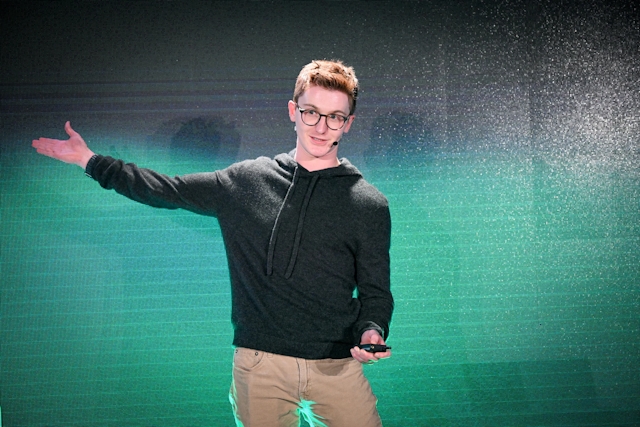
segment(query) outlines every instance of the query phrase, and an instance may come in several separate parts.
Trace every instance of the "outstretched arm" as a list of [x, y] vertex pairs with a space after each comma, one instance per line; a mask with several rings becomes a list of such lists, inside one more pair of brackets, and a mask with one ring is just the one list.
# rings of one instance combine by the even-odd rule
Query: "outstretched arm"
[[51, 139], [42, 137], [32, 141], [32, 146], [36, 148], [37, 152], [44, 155], [64, 162], [78, 165], [84, 169], [91, 158], [94, 154], [89, 148], [81, 136], [71, 128], [70, 121], [65, 122], [65, 130], [70, 138], [66, 140]]
[[[154, 207], [173, 209], [181, 208], [205, 215], [216, 216], [223, 205], [228, 204], [227, 199], [230, 192], [224, 187], [230, 173], [224, 172], [222, 180], [218, 172], [198, 173], [172, 177], [107, 156], [96, 155], [87, 145], [81, 136], [71, 128], [70, 123], [66, 121], [65, 130], [70, 139], [64, 140], [45, 138], [33, 139], [32, 146], [41, 154], [64, 162], [78, 165], [105, 189], [111, 189], [132, 200]], [[87, 171], [87, 164], [94, 157], [93, 170]]]

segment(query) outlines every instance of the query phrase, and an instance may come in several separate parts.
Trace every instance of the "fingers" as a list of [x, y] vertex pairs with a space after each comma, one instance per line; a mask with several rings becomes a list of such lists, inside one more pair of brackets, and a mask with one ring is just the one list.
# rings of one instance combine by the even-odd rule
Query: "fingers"
[[32, 141], [32, 147], [36, 148], [39, 151], [47, 148], [56, 142], [55, 141], [55, 140], [50, 139], [41, 137], [41, 138]]
[[359, 362], [364, 364], [373, 363], [375, 363], [371, 361], [371, 363], [368, 355], [367, 355], [363, 353], [367, 353], [357, 347], [355, 347], [350, 350], [353, 358]]
[[[51, 152], [53, 147], [60, 144], [65, 142], [63, 140], [48, 138], [41, 137], [38, 139], [32, 141], [32, 147], [37, 149], [38, 153], [45, 154], [45, 150]], [[69, 137], [80, 136], [77, 132], [73, 130], [70, 124], [70, 121], [66, 121], [64, 128]]]
[[37, 153], [42, 154], [46, 156], [52, 157], [54, 156], [55, 146], [61, 141], [47, 138], [40, 138], [32, 141], [32, 147], [36, 148]]
[[372, 364], [382, 359], [387, 358], [391, 356], [391, 351], [372, 353], [366, 351], [358, 347], [354, 347], [351, 349], [351, 353], [354, 358], [361, 363], [366, 364]]

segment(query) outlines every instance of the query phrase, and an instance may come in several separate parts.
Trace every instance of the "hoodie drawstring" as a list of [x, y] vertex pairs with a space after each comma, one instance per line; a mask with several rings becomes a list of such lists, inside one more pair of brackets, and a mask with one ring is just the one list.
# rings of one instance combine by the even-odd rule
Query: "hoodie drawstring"
[[287, 279], [291, 277], [299, 249], [301, 238], [303, 226], [308, 204], [312, 194], [314, 188], [317, 182], [319, 177], [318, 175], [314, 175], [310, 184], [306, 192], [304, 200], [302, 205], [296, 230], [295, 238], [290, 260], [285, 276]]
[[291, 194], [294, 187], [297, 182], [298, 176], [298, 167], [296, 167], [293, 174], [292, 180], [287, 192], [278, 212], [270, 237], [267, 258], [266, 274], [271, 276], [273, 269], [273, 264], [274, 252], [277, 235], [280, 225], [280, 220], [281, 214]]
[[[299, 213], [297, 226], [292, 250], [288, 266], [284, 277], [289, 279], [292, 275], [296, 260], [298, 255], [307, 208], [316, 184], [320, 175], [314, 175], [308, 187]], [[266, 275], [272, 275], [273, 271], [274, 254], [277, 237], [281, 223], [281, 215], [299, 179], [298, 167], [296, 167], [293, 176], [291, 184], [288, 189], [282, 204], [277, 215], [270, 237], [267, 258]]]

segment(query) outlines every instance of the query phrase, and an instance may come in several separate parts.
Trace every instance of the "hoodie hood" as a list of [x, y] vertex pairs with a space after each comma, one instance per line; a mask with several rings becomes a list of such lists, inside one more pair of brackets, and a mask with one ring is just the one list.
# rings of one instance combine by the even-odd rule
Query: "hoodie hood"
[[[350, 177], [361, 178], [362, 176], [358, 169], [345, 158], [340, 159], [340, 165], [336, 167], [318, 170], [312, 172], [299, 165], [294, 159], [295, 149], [289, 153], [276, 156], [275, 160], [281, 168], [289, 174], [291, 178], [289, 187], [279, 210], [271, 232], [267, 257], [266, 274], [272, 275], [276, 245], [281, 229], [285, 210], [289, 211], [293, 209], [297, 220], [288, 263], [284, 276], [288, 279], [292, 276], [298, 254], [307, 210], [315, 189], [319, 181], [343, 177]], [[287, 212], [287, 218], [291, 218], [291, 212]]]

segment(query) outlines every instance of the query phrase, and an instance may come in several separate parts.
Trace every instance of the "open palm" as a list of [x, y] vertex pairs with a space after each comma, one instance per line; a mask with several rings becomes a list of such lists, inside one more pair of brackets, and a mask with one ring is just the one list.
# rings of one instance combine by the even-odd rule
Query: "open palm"
[[65, 130], [70, 138], [66, 140], [53, 139], [49, 138], [41, 138], [32, 141], [32, 146], [36, 148], [37, 152], [46, 156], [68, 163], [75, 164], [84, 168], [91, 157], [94, 153], [90, 150], [82, 137], [71, 128], [70, 122], [65, 122]]

